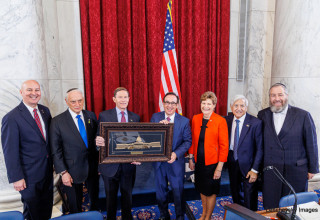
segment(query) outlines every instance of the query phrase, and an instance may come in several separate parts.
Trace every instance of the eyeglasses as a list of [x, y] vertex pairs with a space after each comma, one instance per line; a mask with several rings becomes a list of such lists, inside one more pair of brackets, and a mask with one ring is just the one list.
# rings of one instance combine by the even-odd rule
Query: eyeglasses
[[167, 102], [167, 101], [163, 103], [166, 105], [176, 105], [178, 103], [172, 102]]

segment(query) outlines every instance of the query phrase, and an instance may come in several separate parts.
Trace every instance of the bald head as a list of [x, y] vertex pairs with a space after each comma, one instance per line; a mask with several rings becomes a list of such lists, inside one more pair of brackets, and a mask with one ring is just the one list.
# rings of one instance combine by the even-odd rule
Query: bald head
[[33, 80], [28, 80], [24, 82], [23, 82], [21, 86], [20, 93], [23, 99], [23, 102], [27, 105], [35, 109], [38, 103], [41, 98], [41, 92], [40, 85], [37, 81]]

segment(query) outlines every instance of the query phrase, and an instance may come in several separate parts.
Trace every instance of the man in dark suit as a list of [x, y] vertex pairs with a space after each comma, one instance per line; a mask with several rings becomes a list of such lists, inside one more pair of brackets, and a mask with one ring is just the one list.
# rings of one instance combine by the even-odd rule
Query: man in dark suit
[[228, 165], [231, 191], [233, 202], [244, 206], [254, 211], [258, 210], [257, 209], [258, 191], [256, 182], [258, 173], [263, 157], [262, 134], [262, 121], [247, 113], [248, 101], [243, 95], [236, 95], [230, 105], [233, 114], [226, 117], [226, 120], [228, 125], [229, 141], [230, 144], [227, 165]]
[[158, 122], [166, 124], [170, 123], [174, 123], [172, 150], [171, 159], [167, 162], [158, 162], [154, 163], [156, 183], [156, 196], [158, 205], [160, 212], [160, 219], [171, 219], [168, 210], [168, 180], [173, 192], [176, 216], [176, 219], [184, 219], [185, 209], [185, 201], [183, 197], [183, 190], [185, 167], [184, 153], [190, 148], [192, 141], [191, 130], [190, 128], [189, 119], [176, 113], [177, 106], [179, 103], [179, 97], [175, 93], [169, 92], [164, 96], [163, 100], [164, 112], [159, 112], [152, 115], [151, 122]]
[[39, 83], [34, 80], [28, 80], [23, 83], [20, 90], [23, 100], [18, 106], [4, 116], [2, 120], [1, 139], [9, 183], [13, 183], [15, 190], [20, 192], [24, 208], [23, 214], [25, 219], [40, 220], [51, 218], [53, 199], [53, 169], [48, 140], [49, 138], [48, 132], [51, 119], [51, 115], [48, 108], [38, 103], [41, 97], [41, 92]]
[[[99, 171], [101, 174], [104, 181], [107, 203], [107, 219], [114, 220], [116, 219], [117, 203], [117, 195], [120, 185], [121, 199], [121, 210], [122, 218], [127, 220], [132, 219], [131, 209], [132, 207], [132, 192], [135, 180], [136, 172], [136, 165], [141, 164], [137, 162], [132, 163], [100, 164], [99, 167]], [[123, 87], [118, 87], [114, 92], [113, 100], [117, 106], [115, 108], [105, 111], [101, 112], [99, 115], [99, 127], [101, 122], [140, 122], [140, 117], [136, 114], [127, 110], [127, 108], [129, 101], [129, 93], [127, 89]], [[97, 135], [96, 142], [97, 146], [105, 146], [105, 142], [103, 137]]]
[[97, 120], [95, 114], [89, 111], [83, 110], [84, 101], [83, 92], [75, 88], [68, 91], [65, 100], [69, 108], [64, 112], [52, 119], [50, 130], [50, 144], [56, 173], [61, 175], [64, 186], [64, 190], [67, 196], [68, 205], [71, 213], [77, 213], [82, 211], [83, 183], [86, 182], [91, 204], [90, 210], [96, 210], [99, 190], [98, 161], [98, 152], [95, 145], [95, 139], [97, 128]]
[[[297, 193], [307, 191], [308, 179], [312, 178], [314, 174], [319, 172], [318, 153], [317, 139], [315, 125], [311, 116], [307, 111], [288, 105], [288, 92], [286, 86], [280, 83], [276, 83], [269, 89], [269, 95], [270, 107], [262, 110], [258, 113], [258, 117], [263, 121], [264, 149], [264, 167], [271, 166], [276, 167], [284, 177], [293, 187]], [[265, 171], [263, 178], [263, 197], [264, 207], [267, 209], [278, 207], [280, 198], [290, 193], [290, 189], [278, 179], [272, 171]]]

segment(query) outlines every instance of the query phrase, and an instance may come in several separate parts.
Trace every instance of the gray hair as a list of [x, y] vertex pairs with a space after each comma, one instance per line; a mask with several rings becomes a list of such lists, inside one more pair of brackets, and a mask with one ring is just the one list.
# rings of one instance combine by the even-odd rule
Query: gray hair
[[69, 89], [66, 93], [65, 100], [68, 101], [68, 94], [73, 91], [76, 91], [82, 94], [83, 97], [83, 93], [80, 89], [76, 88], [73, 88]]
[[285, 84], [278, 82], [280, 83], [276, 83], [271, 86], [269, 90], [269, 96], [270, 94], [271, 89], [275, 87], [279, 87], [279, 86], [283, 88], [286, 95], [288, 95], [288, 90]]
[[230, 104], [232, 107], [234, 103], [239, 100], [243, 100], [247, 108], [248, 106], [248, 100], [247, 99], [244, 95], [238, 94], [237, 95], [236, 94], [232, 100], [231, 98]]

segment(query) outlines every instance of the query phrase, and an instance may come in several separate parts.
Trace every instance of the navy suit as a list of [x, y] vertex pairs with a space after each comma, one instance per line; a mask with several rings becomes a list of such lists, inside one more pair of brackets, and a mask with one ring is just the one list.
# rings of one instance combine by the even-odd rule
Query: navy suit
[[[229, 150], [228, 159], [227, 163], [229, 172], [230, 184], [233, 202], [244, 206], [254, 211], [258, 210], [257, 209], [257, 201], [258, 197], [257, 182], [249, 183], [249, 178], [246, 178], [248, 172], [252, 169], [259, 171], [261, 163], [263, 158], [262, 133], [262, 121], [258, 119], [247, 113], [240, 133], [239, 142], [237, 150], [237, 156], [238, 160], [236, 162], [234, 158], [233, 150]], [[234, 115], [228, 115], [226, 119], [228, 127], [229, 139], [229, 143], [231, 143], [231, 134]]]
[[[185, 202], [183, 196], [183, 187], [184, 181], [183, 181], [185, 170], [185, 163], [184, 156], [187, 151], [190, 147], [192, 143], [191, 129], [190, 128], [189, 119], [180, 115], [175, 112], [173, 137], [172, 150], [177, 156], [176, 161], [171, 164], [164, 162], [158, 162], [154, 163], [156, 182], [156, 196], [160, 213], [160, 217], [170, 219], [168, 208], [168, 180], [173, 192], [176, 215], [177, 219], [184, 219], [185, 207]], [[165, 119], [165, 112], [154, 113], [150, 121], [151, 122], [159, 122]]]
[[[307, 191], [308, 181], [308, 173], [317, 173], [319, 172], [317, 139], [315, 126], [311, 115], [306, 111], [289, 105], [288, 108], [284, 123], [278, 135], [276, 133], [273, 120], [273, 114], [269, 108], [262, 110], [258, 113], [258, 117], [263, 121], [264, 149], [264, 167], [269, 166], [273, 166], [277, 168], [284, 177], [293, 187], [297, 193]], [[267, 209], [278, 207], [280, 198], [290, 193], [290, 189], [279, 180], [272, 171], [266, 171], [263, 176], [263, 193], [264, 207]]]
[[64, 188], [67, 195], [68, 203], [71, 213], [82, 212], [83, 182], [87, 182], [88, 191], [90, 198], [91, 205], [90, 210], [94, 210], [97, 209], [97, 204], [99, 189], [98, 162], [98, 152], [96, 149], [95, 140], [97, 129], [97, 120], [95, 114], [92, 112], [84, 110], [82, 111], [87, 135], [88, 145], [88, 149], [86, 146], [81, 136], [73, 118], [68, 109], [66, 111], [55, 117], [52, 120], [50, 128], [50, 142], [56, 174], [66, 170], [71, 176], [73, 180], [72, 187], [65, 186]]
[[24, 206], [24, 217], [27, 219], [48, 219], [51, 217], [53, 196], [53, 170], [52, 161], [50, 155], [50, 149], [48, 140], [49, 135], [48, 134], [51, 117], [50, 110], [46, 107], [38, 104], [38, 108], [45, 125], [46, 135], [46, 140], [42, 135], [38, 126], [37, 125], [35, 120], [22, 101], [18, 106], [4, 116], [2, 120], [1, 139], [9, 183], [12, 183], [25, 178], [27, 188], [21, 191], [20, 192]]
[[[107, 203], [107, 219], [116, 219], [117, 201], [117, 195], [120, 184], [122, 219], [132, 219], [131, 209], [132, 205], [132, 190], [134, 185], [136, 173], [136, 165], [125, 163], [121, 164], [117, 163], [115, 164], [99, 164], [99, 171], [101, 174], [104, 181]], [[101, 112], [99, 115], [99, 128], [100, 126], [100, 122], [118, 122], [116, 108], [114, 108], [109, 110]], [[140, 122], [140, 116], [132, 112], [128, 111], [128, 122]], [[100, 131], [100, 128], [97, 130]]]

